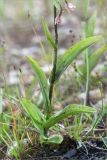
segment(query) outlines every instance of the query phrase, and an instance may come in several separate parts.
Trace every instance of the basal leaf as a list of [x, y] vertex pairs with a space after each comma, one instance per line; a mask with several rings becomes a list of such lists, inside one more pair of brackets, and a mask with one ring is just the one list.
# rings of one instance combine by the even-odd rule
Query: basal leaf
[[96, 42], [101, 39], [101, 36], [95, 36], [87, 38], [83, 40], [82, 40], [74, 45], [64, 53], [65, 54], [61, 56], [58, 60], [56, 72], [56, 80], [58, 80], [62, 74], [72, 62], [79, 54], [91, 45], [95, 43]]
[[41, 142], [47, 144], [51, 143], [56, 144], [61, 144], [62, 140], [63, 142], [63, 137], [61, 135], [57, 134], [58, 135], [53, 135], [49, 137], [43, 137], [45, 136], [41, 137]]
[[48, 138], [48, 143], [50, 143], [61, 144], [62, 140], [63, 142], [63, 137], [60, 135], [53, 135]]
[[50, 128], [51, 127], [57, 123], [60, 123], [58, 122], [73, 115], [75, 115], [83, 113], [92, 113], [96, 111], [96, 110], [91, 107], [81, 105], [77, 104], [73, 104], [69, 105], [62, 110], [58, 112], [49, 118], [44, 124], [44, 128]]
[[43, 96], [45, 105], [46, 113], [47, 115], [50, 111], [50, 107], [49, 94], [49, 88], [45, 73], [43, 71], [39, 65], [32, 57], [28, 57], [28, 61], [29, 61], [35, 73], [40, 85], [42, 94]]
[[46, 36], [49, 42], [52, 46], [54, 48], [56, 48], [56, 45], [52, 36], [49, 30], [44, 18], [42, 16], [42, 23], [45, 33]]
[[24, 98], [20, 101], [20, 102], [22, 106], [25, 110], [29, 116], [32, 120], [35, 127], [38, 131], [39, 133], [43, 134], [43, 126], [42, 128], [43, 121], [45, 121], [44, 115], [43, 115], [37, 106], [32, 103], [28, 100]]

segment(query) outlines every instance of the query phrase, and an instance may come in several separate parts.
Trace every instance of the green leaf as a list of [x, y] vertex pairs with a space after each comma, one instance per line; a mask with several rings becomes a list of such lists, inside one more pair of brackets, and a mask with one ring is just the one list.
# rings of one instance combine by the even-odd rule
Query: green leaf
[[53, 0], [53, 5], [58, 9], [60, 9], [60, 5], [58, 4], [60, 4], [60, 0]]
[[60, 135], [53, 135], [51, 136], [47, 138], [48, 137], [43, 137], [41, 138], [41, 142], [47, 144], [52, 143], [57, 144], [61, 144], [63, 140], [63, 137]]
[[52, 46], [54, 48], [56, 48], [56, 45], [52, 36], [49, 30], [44, 18], [42, 16], [42, 23], [45, 33], [46, 36], [49, 42]]
[[92, 113], [96, 111], [96, 110], [90, 107], [77, 104], [72, 104], [70, 105], [69, 105], [62, 110], [58, 112], [49, 118], [44, 124], [44, 128], [46, 128], [46, 129], [51, 127], [57, 123], [60, 123], [58, 122], [73, 115], [75, 115], [83, 113]]
[[[89, 72], [91, 72], [97, 64], [101, 58], [103, 54], [107, 51], [107, 45], [104, 45], [101, 47], [94, 53], [89, 57]], [[86, 69], [86, 65], [85, 64], [79, 68], [79, 72], [85, 77], [87, 72]]]
[[105, 114], [106, 116], [107, 113], [107, 105], [105, 106], [103, 106], [103, 109], [102, 107], [95, 121], [94, 120], [92, 126], [91, 130], [95, 129], [96, 127], [103, 118]]
[[[102, 137], [101, 135], [101, 140], [102, 140], [106, 148], [107, 148], [107, 135], [106, 137]], [[105, 158], [105, 160], [106, 160], [106, 159]]]
[[82, 40], [73, 46], [64, 53], [65, 54], [61, 56], [58, 60], [56, 72], [56, 80], [58, 80], [63, 72], [67, 69], [67, 67], [71, 64], [73, 60], [75, 60], [76, 57], [83, 51], [91, 45], [95, 43], [96, 42], [101, 39], [101, 36], [94, 36], [92, 37], [87, 38], [83, 40]]
[[43, 129], [42, 125], [45, 120], [44, 116], [37, 106], [32, 103], [28, 100], [24, 98], [20, 101], [20, 102], [22, 106], [25, 110], [29, 116], [32, 120], [35, 127], [39, 133], [43, 134]]
[[48, 116], [49, 111], [50, 113], [50, 108], [49, 93], [49, 88], [45, 73], [43, 71], [39, 65], [33, 58], [29, 56], [28, 59], [28, 60], [30, 63], [36, 75], [40, 85], [42, 94], [44, 99], [45, 107], [46, 111], [45, 111]]
[[2, 112], [0, 115], [0, 123], [1, 121], [0, 126], [0, 135], [4, 135], [4, 130], [8, 132], [9, 132], [10, 128], [9, 127], [10, 122], [11, 124], [12, 116], [7, 115], [6, 113]]
[[85, 36], [87, 37], [95, 35], [94, 34], [96, 23], [96, 11], [91, 17], [86, 24], [85, 29], [85, 33], [86, 35]]

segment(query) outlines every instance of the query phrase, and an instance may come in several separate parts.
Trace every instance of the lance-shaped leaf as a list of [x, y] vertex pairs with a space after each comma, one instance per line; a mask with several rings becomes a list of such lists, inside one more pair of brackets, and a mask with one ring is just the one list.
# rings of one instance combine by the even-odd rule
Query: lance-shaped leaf
[[[89, 58], [89, 72], [91, 72], [97, 64], [101, 58], [103, 54], [107, 51], [107, 45], [104, 45], [98, 49], [95, 53], [91, 54], [91, 56]], [[86, 72], [86, 67], [85, 63], [82, 67], [81, 65], [79, 69], [78, 67], [78, 69], [82, 76], [83, 75], [85, 78], [87, 71]]]
[[86, 24], [85, 27], [85, 33], [86, 35], [85, 36], [87, 37], [95, 35], [94, 34], [96, 23], [96, 11], [90, 18]]
[[49, 94], [49, 88], [45, 73], [43, 71], [39, 65], [33, 58], [29, 56], [28, 59], [28, 60], [30, 63], [34, 71], [39, 82], [40, 86], [44, 101], [45, 105], [46, 112], [47, 116], [50, 111], [50, 107]]
[[96, 111], [96, 110], [90, 107], [77, 104], [72, 104], [70, 105], [69, 105], [62, 110], [58, 112], [49, 118], [44, 124], [44, 128], [46, 128], [46, 129], [51, 127], [57, 123], [61, 122], [60, 121], [73, 115], [75, 115], [83, 113], [92, 113]]
[[54, 48], [56, 48], [56, 45], [52, 36], [49, 30], [44, 18], [42, 16], [42, 23], [45, 33], [46, 36], [49, 42], [52, 46]]
[[25, 110], [29, 116], [32, 120], [33, 123], [35, 127], [39, 133], [43, 134], [43, 126], [42, 128], [43, 121], [45, 121], [44, 115], [43, 115], [37, 106], [32, 103], [28, 100], [24, 98], [20, 101], [20, 102], [22, 106]]
[[83, 40], [82, 40], [73, 46], [64, 53], [65, 54], [61, 56], [58, 60], [56, 72], [56, 80], [58, 80], [63, 72], [67, 69], [67, 68], [78, 55], [87, 48], [91, 45], [95, 43], [96, 42], [101, 39], [101, 36], [95, 36], [87, 38]]

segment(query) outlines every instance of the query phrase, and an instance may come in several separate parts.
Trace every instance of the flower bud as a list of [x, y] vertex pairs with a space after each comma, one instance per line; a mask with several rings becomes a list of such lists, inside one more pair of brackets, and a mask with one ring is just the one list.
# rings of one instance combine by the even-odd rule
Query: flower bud
[[61, 22], [61, 16], [57, 15], [59, 16], [56, 16], [55, 20], [55, 24], [60, 24]]

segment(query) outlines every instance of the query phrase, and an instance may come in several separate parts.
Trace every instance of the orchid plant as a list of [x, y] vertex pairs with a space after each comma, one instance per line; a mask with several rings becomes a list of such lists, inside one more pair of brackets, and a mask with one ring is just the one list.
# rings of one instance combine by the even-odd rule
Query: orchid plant
[[[63, 141], [63, 137], [61, 134], [57, 134], [49, 136], [49, 129], [53, 127], [53, 126], [57, 124], [57, 125], [63, 120], [67, 118], [78, 114], [85, 113], [92, 113], [96, 111], [95, 109], [84, 105], [78, 104], [70, 104], [60, 111], [53, 113], [54, 107], [53, 109], [54, 105], [52, 102], [53, 96], [53, 89], [55, 85], [61, 76], [68, 67], [80, 54], [82, 52], [88, 48], [90, 46], [99, 41], [103, 37], [99, 36], [94, 36], [86, 38], [80, 41], [72, 46], [68, 49], [67, 49], [63, 55], [59, 57], [58, 54], [58, 26], [62, 21], [61, 22], [61, 17], [63, 12], [63, 8], [61, 5], [61, 0], [53, 0], [54, 12], [54, 20], [55, 40], [52, 36], [49, 30], [46, 22], [44, 18], [42, 16], [42, 22], [45, 34], [47, 39], [52, 47], [54, 51], [53, 58], [53, 68], [51, 74], [49, 78], [46, 78], [46, 76], [44, 72], [36, 60], [35, 60], [30, 56], [27, 57], [27, 58], [35, 73], [35, 75], [39, 82], [44, 103], [44, 108], [41, 110], [36, 104], [32, 103], [30, 99], [23, 97], [20, 102], [22, 106], [25, 110], [31, 119], [35, 127], [37, 132], [39, 133], [41, 142], [46, 143], [54, 143], [58, 144], [62, 142]], [[71, 3], [69, 3], [65, 0], [65, 8], [70, 11], [75, 11], [73, 10], [77, 7]], [[57, 14], [57, 10], [60, 10], [59, 14]], [[91, 56], [90, 58], [93, 60]], [[96, 53], [95, 56], [97, 56]]]

